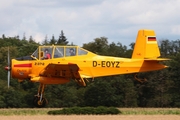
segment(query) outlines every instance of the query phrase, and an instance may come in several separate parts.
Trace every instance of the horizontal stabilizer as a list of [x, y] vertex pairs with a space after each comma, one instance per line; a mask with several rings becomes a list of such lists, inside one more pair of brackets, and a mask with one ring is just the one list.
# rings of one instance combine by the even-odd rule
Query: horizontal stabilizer
[[165, 61], [170, 60], [172, 59], [164, 58], [155, 58], [153, 59], [143, 59], [146, 61]]

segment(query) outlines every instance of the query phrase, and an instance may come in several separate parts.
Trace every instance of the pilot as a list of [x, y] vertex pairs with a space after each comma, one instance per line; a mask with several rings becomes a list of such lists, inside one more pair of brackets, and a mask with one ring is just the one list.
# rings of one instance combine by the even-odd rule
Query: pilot
[[70, 54], [70, 56], [75, 56], [75, 53], [73, 48], [71, 48], [69, 52]]
[[50, 59], [51, 58], [51, 54], [50, 54], [48, 49], [45, 49], [45, 54], [44, 59]]

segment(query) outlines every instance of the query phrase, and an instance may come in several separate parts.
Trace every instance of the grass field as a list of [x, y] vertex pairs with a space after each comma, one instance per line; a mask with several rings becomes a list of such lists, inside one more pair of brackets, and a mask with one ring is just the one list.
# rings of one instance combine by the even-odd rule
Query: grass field
[[119, 109], [121, 112], [121, 114], [117, 115], [47, 115], [48, 111], [57, 110], [61, 109], [59, 108], [53, 108], [33, 109], [27, 108], [25, 109], [0, 109], [0, 119], [3, 120], [11, 120], [9, 119], [18, 120], [36, 120], [34, 119], [43, 120], [85, 120], [120, 120], [118, 119], [127, 120], [180, 120], [180, 109], [178, 108], [119, 108]]

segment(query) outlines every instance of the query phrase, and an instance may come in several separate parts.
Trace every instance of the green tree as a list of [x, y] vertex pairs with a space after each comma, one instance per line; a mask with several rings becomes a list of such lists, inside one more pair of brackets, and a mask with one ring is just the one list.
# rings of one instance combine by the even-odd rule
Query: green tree
[[180, 61], [179, 63], [180, 59], [180, 54], [179, 52], [176, 56], [172, 57], [172, 60], [170, 62], [170, 68], [167, 70], [169, 70], [168, 73], [169, 76], [171, 81], [173, 81], [172, 87], [173, 86], [170, 92], [171, 92], [172, 98], [172, 103], [171, 103], [173, 107], [180, 107], [180, 96], [179, 92], [180, 94], [180, 88], [179, 90], [180, 86], [180, 79], [179, 72], [180, 74], [180, 69], [179, 65], [180, 67]]
[[118, 99], [117, 99], [118, 97], [114, 94], [115, 90], [111, 87], [111, 85], [106, 82], [101, 80], [97, 80], [96, 83], [89, 85], [89, 86], [86, 91], [84, 97], [85, 105], [90, 106], [96, 106], [94, 107], [101, 106], [108, 106], [108, 107], [112, 106], [116, 106], [117, 104]]
[[107, 52], [108, 48], [108, 41], [106, 37], [102, 37], [94, 39], [94, 42], [90, 42], [87, 44], [83, 44], [83, 48], [84, 48], [91, 51], [92, 52], [96, 53], [100, 55], [106, 55], [108, 51]]
[[58, 40], [57, 39], [57, 44], [60, 45], [67, 45], [69, 43], [64, 35], [63, 31], [61, 31], [61, 33]]
[[118, 96], [118, 100], [115, 102], [118, 102], [118, 107], [137, 107], [137, 92], [136, 88], [134, 84], [133, 77], [132, 79], [131, 75], [120, 75], [116, 76], [111, 76], [110, 82], [111, 86], [115, 89], [115, 95]]
[[44, 41], [41, 43], [44, 45], [48, 45], [49, 43], [47, 35], [46, 34]]
[[127, 47], [122, 45], [122, 44], [118, 42], [116, 45], [113, 41], [110, 45], [109, 43], [108, 51], [109, 51], [107, 55], [119, 57], [129, 57], [129, 54], [127, 54]]
[[49, 44], [52, 44], [50, 45], [55, 44], [56, 44], [57, 41], [56, 40], [53, 34], [52, 37], [50, 40]]
[[170, 107], [170, 103], [172, 102], [171, 97], [171, 93], [170, 95], [169, 91], [172, 87], [173, 82], [169, 79], [168, 72], [167, 68], [166, 70], [165, 68], [164, 70], [148, 72], [139, 74], [139, 77], [142, 78], [146, 78], [147, 80], [146, 82], [142, 83], [136, 83], [136, 85], [138, 92], [138, 101], [139, 101], [138, 105], [141, 107]]

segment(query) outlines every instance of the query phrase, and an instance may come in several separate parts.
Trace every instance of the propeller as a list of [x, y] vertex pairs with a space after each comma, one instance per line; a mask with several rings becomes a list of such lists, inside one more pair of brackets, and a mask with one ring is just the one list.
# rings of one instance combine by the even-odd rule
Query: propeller
[[4, 69], [8, 71], [8, 78], [7, 76], [8, 80], [8, 89], [10, 85], [10, 81], [11, 69], [11, 64], [10, 60], [9, 47], [8, 48], [8, 66], [4, 67], [6, 68]]

